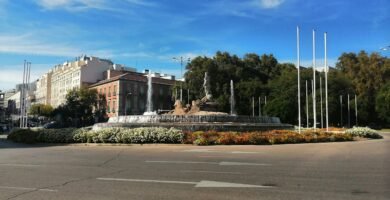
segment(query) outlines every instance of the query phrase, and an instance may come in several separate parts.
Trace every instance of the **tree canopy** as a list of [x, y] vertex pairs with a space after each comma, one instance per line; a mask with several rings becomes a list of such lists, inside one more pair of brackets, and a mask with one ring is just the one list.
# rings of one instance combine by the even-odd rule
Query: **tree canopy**
[[48, 117], [51, 116], [53, 109], [54, 108], [50, 105], [42, 104], [35, 104], [30, 107], [29, 114], [33, 115], [42, 116]]
[[69, 90], [66, 96], [66, 103], [58, 107], [53, 111], [53, 115], [56, 119], [56, 120], [64, 123], [64, 126], [77, 126], [75, 127], [92, 125], [96, 121], [104, 121], [106, 117], [106, 101], [104, 95], [99, 95], [95, 89], [91, 89], [83, 88], [78, 89], [74, 88], [75, 89]]
[[[255, 115], [259, 114], [258, 99], [261, 98], [262, 114], [280, 117], [282, 122], [296, 124], [298, 120], [297, 87], [297, 70], [293, 63], [279, 63], [272, 54], [264, 54], [260, 56], [254, 53], [248, 53], [241, 58], [236, 55], [232, 55], [227, 52], [218, 52], [212, 57], [197, 57], [187, 64], [185, 76], [185, 88], [190, 90], [190, 99], [201, 99], [204, 95], [202, 86], [205, 71], [209, 74], [211, 90], [214, 100], [218, 102], [220, 111], [229, 112], [230, 106], [230, 80], [234, 81], [236, 108], [237, 113], [241, 115], [252, 115], [252, 99], [255, 98]], [[347, 105], [347, 95], [350, 94], [350, 114], [351, 124], [355, 124], [354, 105], [354, 94], [358, 96], [359, 126], [376, 122], [387, 122], [388, 118], [384, 111], [388, 108], [388, 87], [383, 86], [390, 81], [390, 59], [381, 56], [377, 53], [368, 54], [363, 51], [357, 54], [353, 53], [345, 53], [340, 56], [335, 68], [330, 69], [328, 76], [329, 122], [334, 126], [346, 125], [348, 112]], [[308, 81], [309, 105], [309, 119], [313, 118], [312, 114], [311, 82], [313, 74], [312, 68], [301, 68], [301, 111], [303, 126], [306, 121], [305, 81]], [[317, 118], [320, 122], [320, 77], [322, 80], [323, 99], [325, 99], [324, 80], [324, 73], [318, 71], [316, 80]], [[342, 108], [340, 104], [340, 94], [344, 99]], [[325, 100], [323, 100], [322, 109], [325, 114]], [[344, 116], [343, 124], [340, 124], [340, 116]], [[267, 105], [265, 105], [265, 96], [267, 96]]]

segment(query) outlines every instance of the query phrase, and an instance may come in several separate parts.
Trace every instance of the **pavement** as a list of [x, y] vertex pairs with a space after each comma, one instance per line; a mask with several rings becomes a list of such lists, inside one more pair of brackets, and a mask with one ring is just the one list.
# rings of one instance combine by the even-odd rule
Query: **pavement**
[[0, 199], [24, 199], [28, 200], [55, 199], [165, 199], [169, 200], [180, 199], [241, 199], [363, 199], [390, 199], [390, 133], [384, 133], [385, 138], [380, 140], [368, 140], [352, 142], [258, 146], [204, 146], [182, 145], [73, 145], [36, 145], [16, 144], [0, 138]]

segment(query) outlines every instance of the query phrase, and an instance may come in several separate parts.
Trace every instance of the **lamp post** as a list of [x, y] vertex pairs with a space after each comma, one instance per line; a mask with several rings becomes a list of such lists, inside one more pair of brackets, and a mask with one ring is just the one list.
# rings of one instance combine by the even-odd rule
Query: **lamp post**
[[[176, 61], [180, 61], [181, 70], [180, 75], [182, 80], [180, 86], [180, 99], [181, 103], [183, 101], [182, 96], [183, 98], [183, 59], [186, 59], [182, 56], [180, 56], [180, 58], [175, 57], [171, 58]], [[190, 62], [190, 58], [187, 58], [187, 63]]]
[[130, 92], [126, 94], [125, 99], [125, 116], [127, 116], [127, 99], [129, 95], [132, 95], [132, 93]]

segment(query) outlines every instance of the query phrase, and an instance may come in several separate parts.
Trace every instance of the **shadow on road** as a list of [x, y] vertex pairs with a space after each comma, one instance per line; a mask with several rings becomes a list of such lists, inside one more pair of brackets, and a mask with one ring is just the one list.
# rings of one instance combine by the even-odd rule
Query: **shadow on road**
[[16, 143], [9, 140], [7, 140], [7, 135], [0, 135], [0, 149], [11, 148], [41, 148], [45, 147], [60, 146], [65, 146], [68, 144], [45, 144], [41, 143], [37, 144], [32, 144]]

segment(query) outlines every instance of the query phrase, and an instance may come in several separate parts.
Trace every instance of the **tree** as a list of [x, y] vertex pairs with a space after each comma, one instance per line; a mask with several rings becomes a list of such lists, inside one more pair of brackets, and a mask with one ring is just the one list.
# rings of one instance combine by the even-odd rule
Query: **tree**
[[238, 113], [247, 115], [251, 113], [251, 102], [252, 97], [257, 97], [261, 95], [267, 95], [268, 91], [266, 84], [272, 78], [280, 74], [280, 70], [282, 67], [272, 55], [262, 55], [261, 57], [253, 53], [245, 55], [243, 59], [242, 59], [235, 55], [231, 55], [226, 52], [217, 52], [214, 57], [210, 58], [206, 57], [198, 57], [192, 60], [187, 66], [187, 72], [185, 75], [186, 84], [185, 85], [191, 92], [191, 99], [201, 99], [204, 95], [202, 86], [203, 84], [204, 73], [208, 72], [210, 79], [211, 92], [215, 101], [217, 101], [219, 105], [219, 110], [225, 112], [229, 112], [230, 108], [230, 81], [233, 80], [236, 93], [236, 109]]
[[357, 54], [353, 53], [344, 53], [340, 56], [335, 67], [345, 74], [347, 78], [351, 81], [354, 88], [355, 93], [357, 93], [359, 101], [359, 120], [362, 124], [377, 123], [378, 119], [378, 114], [376, 111], [376, 96], [380, 88], [390, 80], [390, 61], [387, 57], [382, 57], [377, 53], [373, 53], [369, 55], [366, 52], [362, 51]]
[[51, 115], [53, 111], [53, 107], [51, 105], [41, 104], [35, 104], [30, 107], [29, 114], [33, 115], [42, 116], [48, 117], [51, 116]]
[[95, 117], [101, 120], [104, 120], [106, 114], [105, 111], [105, 99], [103, 95], [98, 95], [97, 90], [93, 89], [82, 88], [76, 89], [69, 90], [66, 96], [66, 103], [60, 106], [53, 111], [53, 113], [57, 120], [64, 122], [64, 126], [68, 126], [72, 125], [77, 127], [81, 126], [85, 126], [92, 125], [95, 121]]
[[378, 114], [379, 119], [382, 120], [383, 124], [389, 126], [390, 122], [390, 82], [389, 82], [380, 89], [376, 98], [376, 110]]
[[271, 92], [269, 100], [265, 109], [266, 113], [272, 116], [276, 116], [280, 118], [282, 122], [287, 123], [297, 124], [298, 119], [297, 92], [298, 88], [296, 83], [297, 81], [297, 69], [290, 67], [285, 67], [282, 71], [281, 75], [277, 77], [269, 82], [269, 88]]

